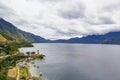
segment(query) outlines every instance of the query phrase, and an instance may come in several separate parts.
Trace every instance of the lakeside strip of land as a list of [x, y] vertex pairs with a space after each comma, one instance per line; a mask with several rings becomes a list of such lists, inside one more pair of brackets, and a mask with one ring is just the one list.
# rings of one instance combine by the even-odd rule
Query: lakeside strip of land
[[[28, 62], [30, 62], [36, 59], [40, 59], [40, 60], [44, 58], [46, 56], [44, 55], [39, 53], [31, 52], [21, 53], [19, 52], [17, 47], [14, 45], [13, 47], [13, 44], [9, 44], [4, 45], [0, 45], [0, 50], [1, 48], [0, 53], [1, 51], [0, 58], [0, 80], [22, 80], [20, 79], [25, 80], [43, 80], [45, 79], [41, 76], [38, 77], [32, 76], [29, 70], [29, 67]], [[21, 65], [20, 63], [25, 63]]]
[[[16, 61], [16, 65], [14, 66], [12, 66], [12, 65], [7, 68], [8, 70], [7, 75], [8, 79], [6, 80], [22, 80], [20, 79], [26, 80], [30, 80], [28, 79], [35, 80], [43, 80], [45, 79], [41, 76], [38, 77], [32, 76], [28, 68], [29, 68], [29, 66], [27, 62], [29, 62], [36, 59], [42, 59], [42, 56], [44, 55], [38, 54], [34, 54], [30, 53], [30, 54], [25, 56], [24, 58], [20, 58], [20, 59]], [[11, 58], [8, 58], [13, 56], [4, 57], [7, 58], [4, 60], [8, 59], [7, 60]], [[19, 55], [25, 55], [23, 53], [19, 53]], [[14, 57], [18, 56], [18, 53], [17, 55], [13, 55]]]

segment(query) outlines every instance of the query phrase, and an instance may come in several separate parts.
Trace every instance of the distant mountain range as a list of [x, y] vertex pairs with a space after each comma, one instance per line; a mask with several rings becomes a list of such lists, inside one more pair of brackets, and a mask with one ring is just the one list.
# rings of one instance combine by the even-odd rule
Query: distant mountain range
[[112, 32], [106, 33], [108, 34], [100, 35], [89, 35], [81, 38], [75, 37], [77, 38], [73, 38], [66, 40], [62, 39], [56, 40], [47, 40], [44, 38], [37, 35], [31, 34], [33, 33], [23, 31], [19, 29], [12, 24], [8, 22], [1, 18], [0, 21], [0, 42], [13, 41], [19, 42], [22, 41], [32, 42], [41, 43], [89, 43], [104, 44], [120, 44], [120, 31]]
[[110, 32], [106, 34], [102, 35], [89, 35], [85, 37], [79, 38], [78, 37], [69, 39], [67, 40], [57, 40], [53, 42], [67, 43], [89, 43], [102, 44], [120, 44], [120, 31], [115, 31], [117, 32]]

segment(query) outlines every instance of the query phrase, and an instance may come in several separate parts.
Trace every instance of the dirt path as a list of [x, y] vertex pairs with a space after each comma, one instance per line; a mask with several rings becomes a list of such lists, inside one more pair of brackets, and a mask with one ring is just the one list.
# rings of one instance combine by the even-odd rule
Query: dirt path
[[17, 64], [16, 68], [17, 66], [17, 75], [16, 80], [19, 80], [20, 74], [19, 75], [20, 69], [19, 71], [19, 66]]

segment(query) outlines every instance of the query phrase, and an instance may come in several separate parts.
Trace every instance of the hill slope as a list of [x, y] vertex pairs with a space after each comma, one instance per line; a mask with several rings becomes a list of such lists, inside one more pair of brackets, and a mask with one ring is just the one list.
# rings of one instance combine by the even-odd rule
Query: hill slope
[[6, 42], [7, 40], [8, 39], [4, 38], [0, 33], [0, 42]]
[[[43, 38], [39, 36], [35, 35], [34, 34], [23, 31], [17, 28], [12, 24], [8, 22], [1, 18], [0, 21], [0, 33], [1, 37], [0, 41], [2, 41], [2, 39], [4, 40], [7, 39], [5, 40], [14, 41], [21, 41], [34, 42], [45, 42], [47, 41]], [[4, 37], [4, 39], [3, 38]]]

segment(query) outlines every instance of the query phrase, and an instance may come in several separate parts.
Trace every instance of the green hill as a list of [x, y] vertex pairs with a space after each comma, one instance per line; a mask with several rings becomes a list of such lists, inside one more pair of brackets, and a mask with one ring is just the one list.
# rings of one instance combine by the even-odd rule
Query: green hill
[[1, 34], [0, 38], [1, 36], [0, 41], [8, 41], [6, 40], [10, 41], [23, 42], [21, 41], [34, 42], [44, 42], [48, 41], [43, 38], [39, 36], [35, 35], [34, 34], [23, 31], [17, 28], [12, 24], [8, 22], [1, 18], [0, 19], [0, 36]]

